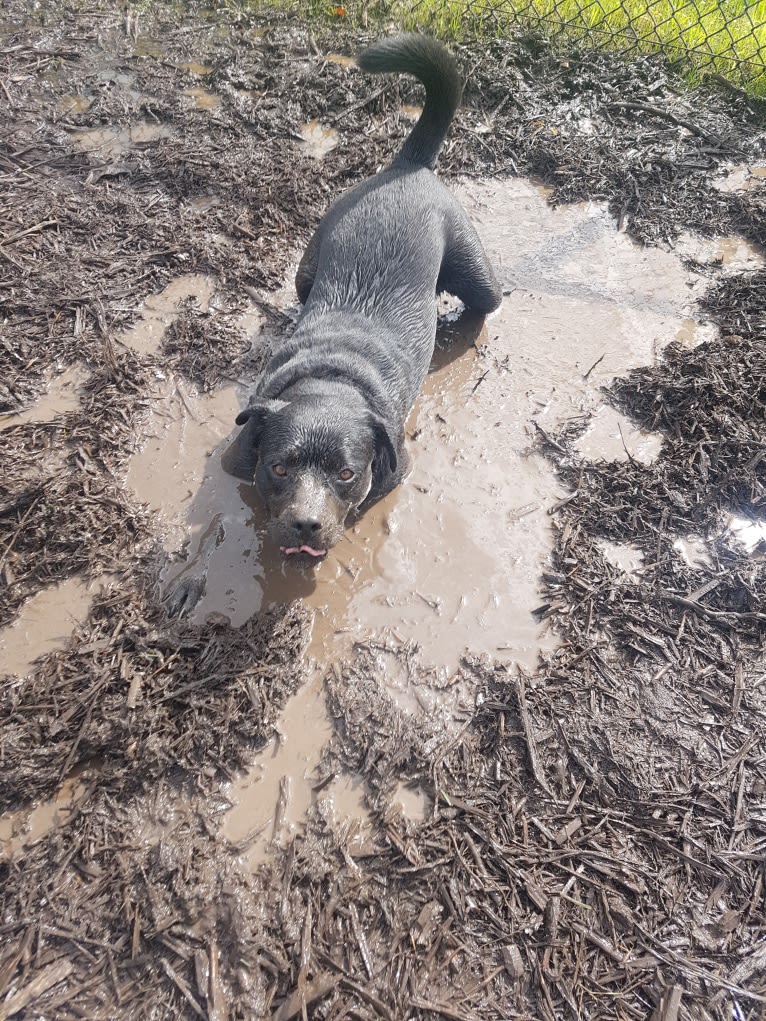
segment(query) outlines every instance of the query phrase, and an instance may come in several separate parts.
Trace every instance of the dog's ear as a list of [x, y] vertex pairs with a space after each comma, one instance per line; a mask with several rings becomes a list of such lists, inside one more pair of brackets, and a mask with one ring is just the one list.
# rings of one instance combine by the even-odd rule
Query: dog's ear
[[372, 427], [375, 447], [375, 460], [379, 463], [387, 459], [391, 475], [396, 472], [398, 461], [396, 450], [387, 427], [383, 420], [379, 416], [371, 415], [370, 422]]
[[251, 422], [251, 429], [255, 434], [259, 434], [268, 416], [286, 406], [287, 402], [270, 399], [254, 398], [248, 407], [239, 413], [234, 421], [236, 425], [244, 425]]
[[252, 484], [255, 471], [258, 465], [259, 453], [264, 427], [270, 415], [284, 405], [284, 402], [255, 397], [251, 399], [250, 405], [238, 414], [235, 421], [238, 426], [245, 426], [237, 434], [229, 446], [221, 455], [221, 463], [225, 471]]

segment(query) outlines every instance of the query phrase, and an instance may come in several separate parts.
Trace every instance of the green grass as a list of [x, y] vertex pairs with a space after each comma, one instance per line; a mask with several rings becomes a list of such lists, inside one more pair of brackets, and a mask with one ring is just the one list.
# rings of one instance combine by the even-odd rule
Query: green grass
[[267, 0], [268, 6], [294, 6], [305, 14], [353, 24], [397, 23], [406, 28], [426, 27], [444, 37], [460, 39], [505, 36], [532, 30], [563, 42], [591, 42], [606, 49], [662, 52], [684, 63], [694, 75], [713, 71], [756, 96], [766, 96], [766, 0], [582, 0], [393, 0], [349, 0], [306, 0], [296, 3], [286, 0]]

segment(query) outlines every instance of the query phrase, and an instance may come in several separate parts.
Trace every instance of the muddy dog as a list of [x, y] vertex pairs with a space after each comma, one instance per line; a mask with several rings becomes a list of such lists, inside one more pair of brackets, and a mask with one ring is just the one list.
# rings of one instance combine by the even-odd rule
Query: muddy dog
[[272, 535], [286, 557], [303, 564], [318, 562], [341, 537], [346, 518], [390, 492], [403, 479], [408, 462], [404, 444], [404, 426], [430, 364], [435, 344], [438, 292], [448, 291], [477, 313], [486, 314], [499, 307], [502, 292], [476, 233], [459, 204], [432, 171], [461, 97], [462, 86], [453, 57], [438, 41], [421, 35], [405, 35], [378, 42], [359, 55], [358, 65], [367, 72], [411, 73], [426, 86], [426, 102], [421, 116], [390, 167], [350, 189], [327, 212], [305, 250], [296, 275], [296, 290], [304, 307], [292, 337], [279, 346], [264, 369], [248, 406], [235, 421], [244, 427], [236, 442], [239, 471], [245, 463], [269, 514]]

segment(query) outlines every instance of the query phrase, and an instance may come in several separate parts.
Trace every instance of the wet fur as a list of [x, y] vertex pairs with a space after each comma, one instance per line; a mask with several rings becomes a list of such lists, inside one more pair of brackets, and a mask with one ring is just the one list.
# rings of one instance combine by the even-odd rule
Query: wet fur
[[[408, 72], [427, 86], [424, 111], [390, 168], [350, 189], [327, 211], [305, 251], [296, 275], [296, 290], [304, 307], [293, 335], [279, 346], [262, 373], [249, 406], [236, 420], [245, 426], [236, 443], [239, 468], [249, 471], [271, 515], [275, 539], [284, 547], [307, 542], [327, 548], [339, 540], [348, 512], [366, 507], [398, 485], [407, 469], [403, 426], [417, 396], [433, 355], [437, 320], [436, 293], [447, 290], [477, 312], [488, 314], [500, 304], [501, 291], [478, 237], [459, 204], [432, 171], [460, 98], [462, 88], [452, 56], [440, 43], [424, 36], [412, 35], [381, 41], [361, 54], [358, 66], [371, 72]], [[346, 464], [356, 472], [353, 484], [341, 484], [337, 474]], [[287, 465], [289, 480], [275, 478], [274, 463]]]

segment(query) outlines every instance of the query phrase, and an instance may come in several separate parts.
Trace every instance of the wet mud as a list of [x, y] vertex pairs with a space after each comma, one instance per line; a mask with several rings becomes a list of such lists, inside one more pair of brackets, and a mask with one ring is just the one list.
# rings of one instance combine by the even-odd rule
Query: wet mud
[[301, 140], [306, 143], [306, 151], [319, 160], [337, 146], [337, 133], [333, 128], [324, 126], [317, 120], [313, 120], [301, 127], [300, 136]]
[[58, 649], [65, 649], [74, 631], [86, 621], [94, 595], [107, 582], [106, 578], [93, 580], [88, 583], [75, 576], [61, 583], [40, 591], [26, 602], [14, 623], [0, 631], [0, 658], [5, 672], [22, 677], [29, 673], [36, 659]]
[[[560, 59], [522, 43], [457, 48], [467, 80], [466, 101], [441, 162], [496, 264], [505, 295], [499, 312], [480, 323], [443, 301], [435, 361], [406, 428], [413, 469], [403, 486], [348, 527], [344, 539], [312, 574], [286, 567], [271, 543], [253, 487], [229, 473], [235, 425], [267, 350], [289, 331], [297, 313], [291, 279], [303, 243], [331, 196], [384, 163], [421, 111], [422, 95], [407, 81], [371, 86], [352, 64], [361, 42], [341, 26], [317, 36], [295, 22], [166, 5], [118, 16], [101, 4], [97, 37], [77, 10], [12, 6], [0, 32], [10, 116], [0, 170], [10, 196], [1, 249], [13, 283], [4, 289], [0, 390], [0, 617], [2, 809], [0, 820], [0, 1017], [280, 1018], [613, 1017], [616, 1002], [627, 1017], [759, 1018], [762, 1007], [764, 716], [763, 279], [763, 122], [744, 98], [703, 85], [692, 98], [659, 60]], [[188, 598], [180, 621], [162, 603], [181, 582]]]
[[81, 405], [78, 391], [87, 377], [81, 366], [75, 363], [52, 377], [49, 381], [46, 395], [27, 409], [0, 414], [0, 429], [32, 423], [54, 422], [68, 413], [77, 411]]
[[[482, 325], [454, 312], [443, 316], [434, 363], [407, 429], [414, 466], [408, 482], [353, 524], [333, 557], [310, 573], [298, 573], [283, 565], [270, 547], [255, 494], [246, 484], [227, 506], [219, 528], [211, 528], [224, 480], [214, 460], [192, 510], [203, 570], [191, 562], [181, 572], [204, 575], [206, 589], [191, 618], [204, 621], [209, 613], [224, 613], [236, 627], [262, 606], [300, 597], [316, 610], [313, 647], [320, 662], [331, 661], [352, 643], [384, 629], [402, 642], [414, 641], [435, 666], [454, 669], [467, 649], [508, 659], [531, 669], [537, 660], [543, 633], [532, 618], [541, 568], [553, 546], [546, 512], [564, 494], [547, 462], [534, 448], [539, 428], [554, 430], [575, 414], [593, 415], [585, 435], [588, 457], [607, 460], [631, 455], [650, 462], [658, 449], [658, 434], [645, 436], [625, 419], [623, 436], [634, 445], [625, 455], [617, 412], [603, 403], [602, 388], [622, 372], [657, 359], [665, 343], [685, 328], [695, 294], [703, 291], [706, 279], [688, 271], [676, 254], [643, 251], [618, 231], [602, 207], [595, 205], [551, 210], [536, 187], [522, 181], [499, 185], [465, 185], [458, 192], [477, 223], [507, 291], [501, 310]], [[173, 486], [161, 488], [167, 520], [178, 520], [181, 510]], [[237, 404], [232, 392], [220, 392], [234, 415]], [[157, 477], [162, 478], [169, 467], [165, 459]]]
[[[159, 124], [144, 121], [136, 123], [125, 129], [109, 127], [79, 130], [72, 129], [73, 138], [77, 146], [87, 153], [106, 159], [114, 159], [124, 155], [142, 143], [149, 143], [168, 135], [168, 129]], [[70, 112], [74, 112], [70, 106]]]
[[[651, 465], [662, 445], [661, 433], [641, 431], [603, 400], [602, 388], [632, 367], [658, 361], [664, 343], [686, 337], [689, 322], [704, 336], [716, 336], [716, 325], [688, 316], [707, 279], [689, 270], [676, 252], [643, 251], [618, 230], [603, 207], [593, 204], [551, 210], [538, 186], [522, 181], [499, 185], [463, 185], [459, 195], [479, 226], [507, 291], [502, 307], [486, 324], [460, 318], [459, 309], [443, 315], [434, 363], [408, 427], [414, 467], [407, 483], [352, 525], [329, 561], [307, 574], [285, 565], [268, 538], [262, 512], [253, 489], [225, 474], [230, 425], [247, 393], [232, 386], [191, 407], [182, 394], [160, 405], [158, 431], [129, 462], [128, 484], [180, 539], [185, 517], [191, 555], [181, 569], [169, 567], [164, 580], [165, 592], [193, 578], [202, 596], [189, 612], [192, 622], [217, 621], [238, 627], [261, 609], [298, 599], [315, 612], [309, 654], [317, 672], [350, 654], [356, 642], [382, 637], [417, 646], [426, 662], [446, 676], [469, 650], [533, 671], [541, 653], [555, 649], [555, 634], [531, 612], [539, 605], [539, 580], [554, 547], [549, 512], [566, 494], [547, 460], [535, 448], [536, 438], [577, 415], [589, 423], [575, 446], [581, 456], [598, 461], [630, 460]], [[247, 861], [258, 864], [269, 846], [289, 839], [314, 803], [321, 754], [333, 733], [317, 680], [291, 702], [273, 746], [226, 795], [235, 803], [224, 830], [236, 842], [251, 835]], [[434, 698], [417, 694], [395, 675], [384, 683], [396, 704], [415, 714], [434, 713]], [[629, 576], [641, 562], [641, 553], [608, 544], [601, 552]], [[166, 293], [178, 300], [192, 291], [206, 304], [205, 288], [178, 280], [150, 304], [169, 311]], [[701, 245], [695, 251], [743, 250], [747, 259], [759, 258], [743, 243]], [[455, 711], [460, 712], [463, 690], [455, 689]], [[449, 700], [441, 699], [441, 711], [450, 716]], [[289, 282], [280, 293], [289, 301]]]

